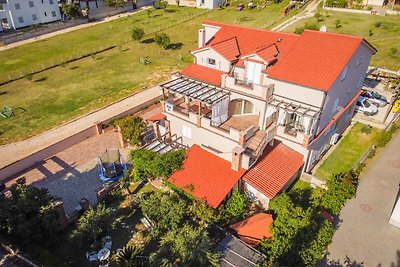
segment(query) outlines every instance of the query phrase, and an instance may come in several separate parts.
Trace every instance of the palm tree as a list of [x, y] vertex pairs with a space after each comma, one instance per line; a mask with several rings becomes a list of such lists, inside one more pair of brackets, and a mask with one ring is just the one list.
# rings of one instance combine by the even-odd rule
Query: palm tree
[[129, 267], [133, 267], [137, 266], [136, 261], [136, 257], [141, 251], [141, 249], [136, 246], [125, 246], [125, 247], [117, 252], [116, 257], [116, 261], [123, 266]]

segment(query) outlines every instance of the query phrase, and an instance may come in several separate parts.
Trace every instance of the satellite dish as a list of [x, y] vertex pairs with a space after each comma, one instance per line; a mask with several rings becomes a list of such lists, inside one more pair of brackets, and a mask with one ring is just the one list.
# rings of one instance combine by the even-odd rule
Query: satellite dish
[[322, 32], [327, 32], [327, 27], [324, 25], [321, 26], [319, 31]]

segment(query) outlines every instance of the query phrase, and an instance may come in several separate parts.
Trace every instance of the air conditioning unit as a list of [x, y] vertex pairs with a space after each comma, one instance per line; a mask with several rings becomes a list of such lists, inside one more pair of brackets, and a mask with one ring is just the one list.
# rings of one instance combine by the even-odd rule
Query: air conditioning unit
[[332, 145], [336, 144], [340, 136], [338, 133], [334, 133], [336, 134], [333, 134], [331, 138], [330, 143]]

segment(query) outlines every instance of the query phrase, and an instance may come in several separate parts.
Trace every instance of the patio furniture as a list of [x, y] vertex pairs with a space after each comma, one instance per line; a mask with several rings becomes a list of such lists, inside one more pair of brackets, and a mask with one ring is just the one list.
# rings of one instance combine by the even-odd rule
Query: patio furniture
[[91, 262], [97, 261], [98, 257], [97, 253], [94, 251], [92, 252], [86, 252], [86, 258]]
[[99, 156], [98, 157], [98, 164], [99, 178], [105, 182], [110, 182], [115, 181], [119, 179], [124, 175], [124, 171], [126, 171], [127, 167], [118, 149], [114, 149], [116, 150], [106, 150], [106, 151], [103, 155]]
[[104, 248], [102, 249], [98, 252], [97, 257], [100, 262], [105, 261], [110, 257], [110, 255], [111, 251], [109, 250], [110, 249]]
[[112, 244], [112, 240], [110, 236], [107, 236], [102, 239], [103, 245], [103, 247], [109, 250], [111, 250]]
[[244, 8], [244, 4], [238, 4], [236, 10], [238, 11], [242, 11]]
[[0, 117], [1, 116], [4, 118], [9, 118], [13, 116], [14, 116], [14, 112], [12, 108], [4, 105], [0, 113]]

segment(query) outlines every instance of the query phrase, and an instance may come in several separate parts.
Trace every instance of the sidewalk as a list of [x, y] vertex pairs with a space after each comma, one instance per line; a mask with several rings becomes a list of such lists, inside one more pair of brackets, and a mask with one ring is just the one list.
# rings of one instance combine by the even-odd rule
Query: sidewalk
[[[364, 262], [364, 266], [399, 266], [400, 258], [400, 230], [389, 223], [389, 219], [399, 190], [400, 176], [400, 155], [397, 150], [400, 146], [400, 134], [396, 134], [382, 152], [377, 155], [361, 176], [356, 198], [349, 200], [340, 215], [341, 223], [333, 238], [333, 241], [329, 248], [329, 254], [328, 258], [331, 260], [339, 260], [343, 265], [346, 254], [350, 259], [360, 262]], [[317, 266], [327, 266], [323, 264]]]
[[152, 7], [147, 6], [135, 10], [131, 12], [127, 12], [108, 17], [103, 19], [104, 20], [94, 22], [90, 22], [83, 24], [71, 27], [61, 30], [38, 36], [28, 39], [3, 46], [0, 46], [0, 51], [3, 51], [16, 47], [29, 43], [30, 43], [41, 40], [46, 39], [62, 34], [81, 29], [97, 25], [103, 23], [118, 19], [124, 17], [140, 12], [147, 9]]
[[108, 106], [97, 110], [69, 122], [26, 140], [6, 145], [0, 146], [0, 154], [4, 156], [0, 158], [0, 169], [12, 163], [22, 159], [53, 144], [93, 126], [95, 122], [99, 121], [102, 122], [114, 117], [126, 111], [134, 108], [155, 98], [160, 95], [160, 88], [156, 86], [138, 93]]

